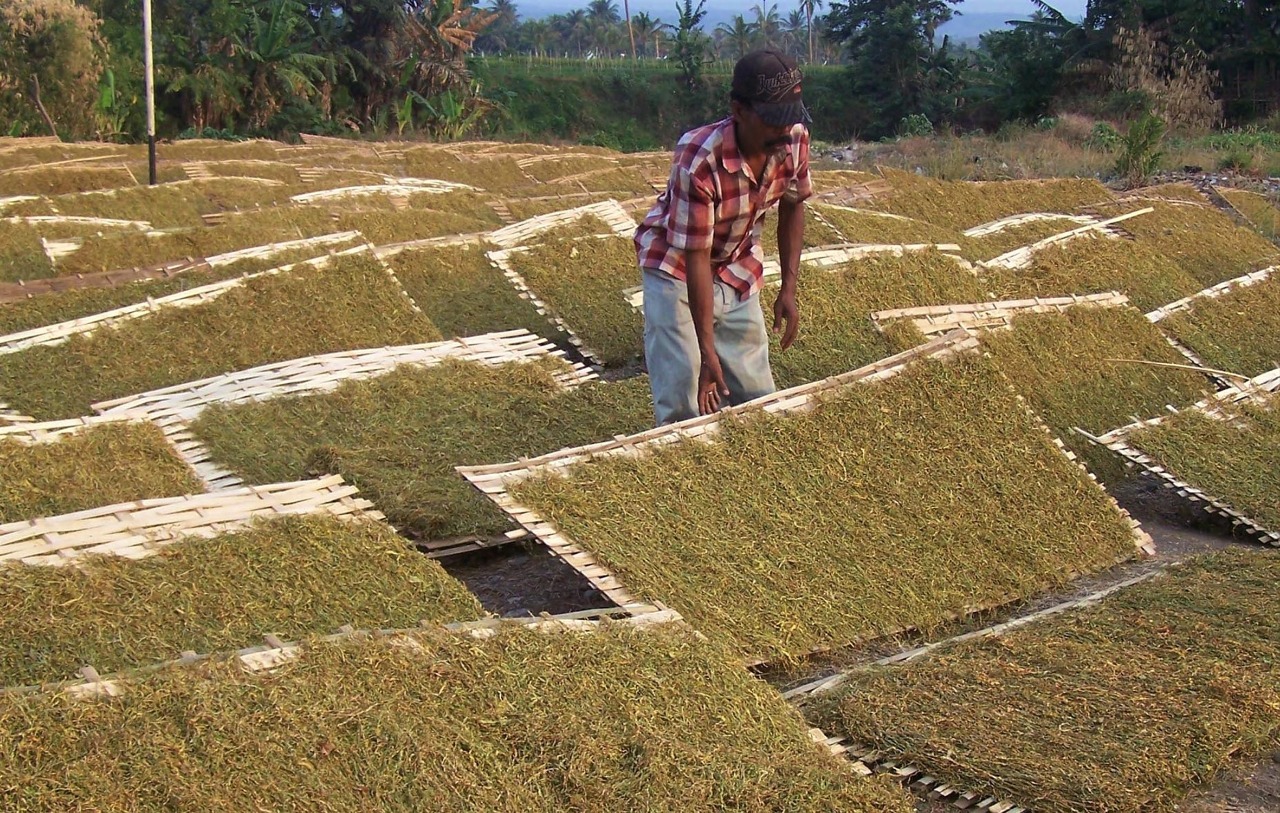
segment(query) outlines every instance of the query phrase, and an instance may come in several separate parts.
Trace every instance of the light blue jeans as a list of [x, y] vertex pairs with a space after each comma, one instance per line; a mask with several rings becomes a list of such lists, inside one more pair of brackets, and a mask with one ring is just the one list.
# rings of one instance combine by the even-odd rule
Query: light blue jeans
[[[700, 355], [685, 283], [660, 272], [644, 270], [642, 274], [645, 357], [651, 385], [656, 423], [660, 425], [698, 416], [697, 386], [700, 369]], [[741, 301], [732, 287], [716, 279], [713, 286], [714, 341], [729, 392], [728, 404], [736, 405], [773, 392], [775, 388], [769, 361], [768, 335], [758, 294]]]

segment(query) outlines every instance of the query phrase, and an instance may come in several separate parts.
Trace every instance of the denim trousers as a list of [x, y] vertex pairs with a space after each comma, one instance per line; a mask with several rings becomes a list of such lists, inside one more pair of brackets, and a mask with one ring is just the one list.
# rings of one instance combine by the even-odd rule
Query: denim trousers
[[[643, 270], [644, 346], [657, 426], [698, 416], [697, 388], [700, 365], [700, 354], [685, 283], [661, 272]], [[729, 393], [728, 404], [736, 405], [773, 392], [775, 388], [769, 361], [768, 335], [758, 293], [741, 300], [733, 288], [717, 279], [713, 286], [714, 342]]]

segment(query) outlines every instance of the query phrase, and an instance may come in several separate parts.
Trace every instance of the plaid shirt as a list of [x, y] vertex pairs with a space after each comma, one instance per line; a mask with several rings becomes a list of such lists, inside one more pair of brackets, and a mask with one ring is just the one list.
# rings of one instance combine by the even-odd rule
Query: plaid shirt
[[718, 278], [732, 287], [743, 300], [760, 290], [764, 271], [760, 237], [765, 213], [783, 197], [799, 203], [812, 195], [809, 167], [809, 135], [803, 124], [793, 127], [789, 146], [767, 158], [760, 184], [752, 177], [749, 166], [737, 149], [734, 121], [730, 118], [687, 132], [677, 144], [667, 188], [636, 231], [635, 240], [640, 268], [665, 273], [679, 280], [685, 280], [684, 251], [711, 249], [711, 264]]

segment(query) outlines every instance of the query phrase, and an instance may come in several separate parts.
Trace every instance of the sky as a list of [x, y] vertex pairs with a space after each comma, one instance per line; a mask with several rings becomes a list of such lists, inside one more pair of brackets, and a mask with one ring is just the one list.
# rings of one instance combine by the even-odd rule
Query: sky
[[[964, 0], [956, 8], [962, 14], [941, 31], [956, 38], [970, 38], [993, 28], [1003, 27], [1004, 20], [1027, 18], [1036, 10], [1029, 0]], [[704, 28], [711, 29], [739, 13], [749, 16], [747, 11], [758, 2], [776, 3], [783, 16], [799, 5], [795, 0], [707, 0], [707, 17], [704, 21]], [[585, 7], [589, 0], [516, 0], [516, 5], [522, 19], [539, 17]], [[628, 0], [632, 14], [646, 12], [668, 22], [675, 21], [677, 0]], [[1050, 4], [1069, 17], [1076, 19], [1083, 17], [1087, 0], [1049, 0]], [[622, 0], [616, 0], [619, 10], [623, 7]]]

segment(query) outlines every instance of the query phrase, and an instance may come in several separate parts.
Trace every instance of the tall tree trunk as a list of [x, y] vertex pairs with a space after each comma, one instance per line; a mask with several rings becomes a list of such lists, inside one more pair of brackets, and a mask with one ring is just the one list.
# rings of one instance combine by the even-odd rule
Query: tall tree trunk
[[624, 0], [624, 13], [626, 16], [627, 27], [630, 41], [631, 56], [634, 62], [636, 58], [636, 48], [635, 37], [632, 23], [632, 19], [629, 10], [629, 0]]
[[54, 137], [60, 139], [53, 121], [43, 104], [41, 98], [39, 81], [37, 74], [32, 74], [31, 78], [32, 92], [32, 98], [37, 109]]
[[805, 4], [806, 16], [806, 31], [808, 39], [808, 60], [810, 64], [815, 63], [813, 22], [812, 16], [813, 8], [811, 4]]

